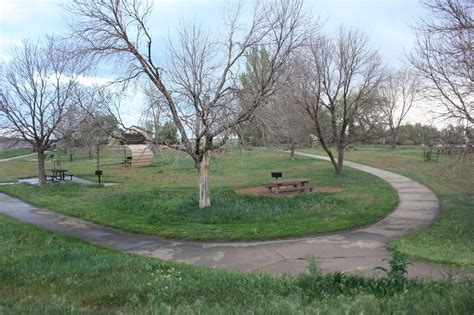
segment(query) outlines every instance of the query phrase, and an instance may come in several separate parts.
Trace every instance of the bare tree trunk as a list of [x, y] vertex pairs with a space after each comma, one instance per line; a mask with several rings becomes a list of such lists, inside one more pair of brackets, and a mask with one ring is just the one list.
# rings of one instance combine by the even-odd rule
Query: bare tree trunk
[[241, 136], [240, 132], [237, 132], [238, 139], [238, 143], [239, 153], [242, 154], [243, 140], [244, 142], [242, 135]]
[[292, 142], [290, 145], [290, 156], [291, 160], [294, 160], [295, 158], [295, 144]]
[[344, 153], [344, 147], [342, 146], [338, 146], [338, 156], [337, 165], [335, 165], [335, 171], [338, 176], [342, 174], [343, 167]]
[[392, 129], [391, 136], [391, 148], [394, 149], [396, 148], [396, 130], [394, 129]]
[[317, 121], [315, 125], [316, 129], [316, 132], [320, 142], [324, 150], [327, 154], [328, 155], [333, 166], [337, 175], [338, 175], [338, 161], [336, 161], [334, 156], [332, 152], [328, 146], [325, 140], [322, 132], [321, 127]]
[[391, 131], [391, 147], [392, 149], [396, 149], [396, 147], [398, 139], [399, 128], [393, 128]]
[[211, 206], [210, 193], [210, 165], [212, 150], [206, 150], [203, 155], [202, 159], [199, 163], [198, 174], [199, 172], [199, 209], [207, 208]]
[[44, 151], [40, 150], [39, 149], [37, 154], [38, 160], [38, 174], [39, 184], [40, 186], [44, 186], [46, 182], [45, 163], [45, 158]]
[[458, 159], [458, 161], [462, 163], [464, 162], [466, 157], [470, 150], [470, 145], [471, 141], [470, 138], [466, 136], [465, 141], [465, 146]]

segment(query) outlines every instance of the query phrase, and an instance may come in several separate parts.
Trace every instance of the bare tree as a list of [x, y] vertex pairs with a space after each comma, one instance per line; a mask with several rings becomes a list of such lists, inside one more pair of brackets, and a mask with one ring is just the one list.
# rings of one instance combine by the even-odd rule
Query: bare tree
[[[210, 207], [210, 159], [212, 151], [226, 142], [231, 130], [249, 118], [252, 113], [267, 96], [271, 94], [273, 86], [278, 78], [279, 69], [283, 67], [289, 54], [304, 41], [304, 28], [306, 21], [300, 0], [280, 1], [256, 5], [250, 22], [247, 27], [240, 22], [241, 7], [226, 15], [225, 19], [227, 32], [215, 40], [196, 26], [189, 28], [181, 27], [178, 32], [178, 40], [172, 43], [168, 56], [169, 65], [158, 65], [154, 55], [154, 41], [147, 24], [152, 8], [148, 1], [130, 0], [72, 0], [68, 8], [74, 20], [72, 24], [75, 37], [83, 46], [78, 52], [97, 58], [113, 58], [126, 66], [119, 81], [129, 81], [144, 75], [162, 95], [182, 139], [184, 151], [192, 157], [199, 174], [199, 208]], [[259, 78], [259, 87], [251, 91], [238, 89], [237, 76], [240, 61], [253, 46], [265, 44], [270, 56], [270, 67], [263, 77]], [[252, 105], [245, 110], [241, 110], [236, 102], [237, 96], [246, 97]]]
[[271, 107], [260, 116], [260, 120], [264, 122], [264, 125], [267, 130], [265, 140], [267, 144], [274, 145], [284, 145], [289, 149], [291, 160], [294, 160], [296, 147], [300, 145], [308, 144], [311, 132], [314, 128], [313, 122], [308, 116], [294, 100], [289, 92], [282, 88], [276, 94], [274, 98], [270, 101]]
[[[261, 104], [255, 111], [247, 124], [247, 136], [251, 135], [258, 138], [265, 145], [269, 147], [278, 146], [284, 146], [290, 149], [290, 158], [294, 160], [294, 152], [297, 145], [308, 143], [309, 135], [313, 126], [312, 120], [306, 114], [295, 102], [292, 96], [291, 85], [292, 73], [293, 69], [289, 62], [288, 66], [281, 70], [280, 78], [279, 82], [275, 85], [273, 95], [266, 99], [265, 103]], [[258, 78], [262, 73], [268, 69], [268, 54], [264, 48], [260, 48], [255, 47], [247, 58], [245, 73], [241, 74], [240, 79], [244, 89], [251, 89], [258, 85]], [[246, 98], [240, 99], [240, 106], [245, 108], [253, 104], [246, 104]]]
[[161, 94], [151, 82], [148, 83], [143, 90], [145, 96], [146, 102], [145, 108], [143, 110], [141, 119], [147, 127], [147, 129], [151, 131], [153, 135], [153, 142], [152, 147], [155, 152], [159, 150], [159, 145], [167, 145], [171, 147], [176, 146], [176, 141], [167, 141], [167, 138], [160, 138], [161, 132], [164, 125], [172, 121], [172, 118], [166, 105], [166, 101]]
[[74, 101], [74, 92], [78, 85], [78, 76], [86, 69], [79, 61], [70, 59], [67, 52], [71, 47], [65, 44], [60, 44], [54, 37], [48, 37], [43, 44], [24, 41], [21, 46], [13, 50], [11, 56], [11, 61], [5, 66], [0, 87], [0, 118], [5, 125], [5, 132], [14, 136], [20, 136], [26, 141], [32, 144], [38, 155], [38, 172], [40, 185], [44, 185], [46, 180], [45, 169], [45, 151], [49, 149], [52, 144], [60, 140], [62, 136], [58, 131], [58, 127], [66, 115]]
[[301, 110], [301, 106], [296, 103], [293, 97], [293, 94], [289, 85], [279, 84], [277, 89], [270, 99], [269, 98], [265, 104], [257, 109], [249, 122], [253, 131], [259, 134], [264, 145], [268, 147], [287, 148], [290, 152], [290, 158], [294, 161], [295, 153], [295, 149], [300, 145], [308, 144], [310, 141], [310, 135], [314, 128], [314, 124], [306, 112]]
[[417, 71], [426, 84], [425, 93], [434, 103], [442, 105], [436, 111], [441, 117], [455, 120], [468, 122], [471, 126], [474, 122], [474, 102], [473, 93], [474, 61], [473, 40], [474, 32], [473, 5], [472, 1], [446, 0], [423, 1], [424, 6], [428, 9], [429, 16], [425, 19], [415, 28], [416, 34], [415, 52], [409, 56], [410, 63]]
[[60, 134], [61, 142], [64, 148], [65, 154], [69, 154], [71, 162], [73, 159], [73, 152], [74, 148], [78, 146], [78, 139], [79, 133], [77, 132], [78, 127], [87, 116], [87, 113], [78, 106], [74, 104], [72, 104], [57, 127], [57, 131], [56, 134]]
[[98, 146], [108, 144], [114, 132], [117, 132], [117, 123], [115, 117], [104, 113], [96, 112], [92, 115], [88, 114], [76, 128], [77, 138], [77, 145], [87, 150], [90, 158], [92, 157], [92, 152], [97, 149]]
[[[321, 36], [312, 40], [307, 51], [298, 63], [299, 78], [295, 80], [297, 85], [295, 98], [302, 104], [314, 122], [317, 135], [321, 144], [331, 161], [338, 176], [342, 173], [345, 147], [349, 144], [360, 141], [368, 137], [374, 126], [379, 120], [377, 105], [374, 101], [374, 95], [382, 77], [381, 71], [382, 67], [380, 58], [376, 52], [369, 48], [367, 38], [355, 31], [341, 28], [335, 39]], [[349, 128], [357, 127], [361, 132], [356, 136], [348, 137]], [[331, 144], [336, 145], [337, 159], [331, 149]], [[329, 125], [330, 133], [326, 132], [323, 127]]]
[[[87, 126], [84, 128], [92, 128], [100, 133], [99, 137], [102, 138], [106, 135], [111, 138], [122, 140], [120, 129], [126, 131], [127, 127], [121, 116], [121, 103], [124, 91], [121, 88], [117, 89], [109, 83], [105, 84], [95, 84], [83, 86], [75, 90], [75, 104], [83, 113], [83, 120], [80, 127]], [[93, 139], [95, 135], [91, 134], [91, 143], [96, 143], [97, 141]], [[105, 140], [98, 141], [102, 144]], [[83, 140], [81, 145], [84, 145]]]
[[419, 79], [414, 73], [406, 69], [402, 69], [397, 71], [388, 73], [378, 91], [381, 98], [381, 105], [380, 107], [384, 121], [388, 126], [390, 130], [392, 148], [395, 149], [399, 134], [400, 126], [413, 106], [416, 97], [420, 91]]

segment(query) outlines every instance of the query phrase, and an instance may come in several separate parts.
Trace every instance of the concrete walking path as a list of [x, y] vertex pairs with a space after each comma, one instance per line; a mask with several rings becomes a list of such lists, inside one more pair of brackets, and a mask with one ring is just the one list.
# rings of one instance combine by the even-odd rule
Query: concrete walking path
[[[361, 273], [366, 275], [373, 274], [376, 266], [387, 265], [381, 260], [389, 256], [386, 246], [388, 241], [430, 224], [440, 212], [439, 200], [433, 192], [425, 186], [406, 177], [390, 172], [356, 163], [345, 161], [345, 165], [375, 175], [389, 182], [396, 190], [400, 199], [400, 204], [392, 213], [375, 224], [355, 230], [323, 236], [318, 236], [295, 239], [258, 242], [207, 243], [163, 240], [152, 236], [137, 235], [102, 226], [83, 220], [59, 214], [49, 210], [38, 208], [0, 192], [0, 212], [28, 223], [62, 234], [77, 237], [86, 241], [115, 249], [165, 260], [172, 260], [192, 264], [248, 272], [258, 271], [274, 274], [288, 273], [293, 274], [305, 272], [308, 264], [307, 257], [314, 256], [323, 272], [332, 272], [336, 271]], [[456, 273], [456, 269], [415, 262], [409, 269], [409, 276], [416, 276], [437, 278]], [[297, 153], [303, 156], [327, 160], [326, 157], [303, 153]]]
[[[39, 183], [38, 177], [32, 177], [34, 178], [30, 178], [18, 179], [17, 181], [13, 182], [0, 182], [0, 186], [7, 185], [13, 185], [23, 183], [27, 183], [33, 185], [38, 185]], [[73, 176], [71, 180], [66, 180], [67, 182], [71, 182], [80, 184], [85, 185], [94, 185], [98, 184], [98, 182], [89, 180], [75, 176]], [[114, 186], [118, 184], [116, 183], [103, 183], [101, 184], [107, 187], [110, 186]], [[54, 183], [59, 184], [59, 181]]]
[[0, 159], [0, 162], [6, 162], [14, 160], [21, 159], [31, 156], [35, 156], [37, 154], [35, 153], [32, 153], [28, 154], [17, 156], [12, 157], [8, 158]]

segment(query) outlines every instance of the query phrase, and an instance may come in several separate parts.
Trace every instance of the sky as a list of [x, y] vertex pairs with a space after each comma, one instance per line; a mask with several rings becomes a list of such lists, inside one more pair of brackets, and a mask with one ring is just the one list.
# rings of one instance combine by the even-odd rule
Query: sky
[[[310, 9], [314, 16], [319, 16], [324, 23], [324, 29], [326, 33], [333, 33], [341, 24], [358, 30], [364, 33], [369, 39], [371, 46], [379, 51], [386, 64], [390, 67], [399, 67], [403, 65], [406, 52], [410, 51], [414, 41], [414, 36], [410, 26], [416, 23], [423, 15], [424, 11], [418, 0], [306, 0], [305, 5]], [[35, 39], [47, 34], [65, 35], [68, 31], [67, 16], [60, 4], [69, 0], [0, 0], [0, 61], [7, 61], [12, 47], [19, 44], [22, 39], [29, 38]], [[232, 4], [232, 0], [155, 0], [154, 9], [151, 21], [151, 29], [154, 37], [159, 41], [171, 37], [179, 22], [187, 23], [195, 21], [210, 29], [217, 29], [221, 24], [222, 14], [226, 6]], [[138, 93], [129, 96], [126, 108], [122, 107], [124, 118], [131, 123], [138, 118], [140, 109], [143, 105], [143, 97]], [[410, 122], [426, 122], [426, 116], [413, 110], [409, 118]], [[114, 77], [105, 68], [98, 75], [105, 77]]]

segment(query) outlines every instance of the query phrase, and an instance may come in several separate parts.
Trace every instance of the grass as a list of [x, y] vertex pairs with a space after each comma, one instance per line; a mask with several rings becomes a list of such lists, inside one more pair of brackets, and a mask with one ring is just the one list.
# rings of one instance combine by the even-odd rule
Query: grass
[[471, 314], [474, 307], [474, 283], [468, 280], [450, 281], [407, 280], [397, 270], [393, 270], [382, 278], [366, 278], [338, 273], [327, 275], [320, 274], [316, 265], [312, 264], [309, 273], [293, 277], [288, 276], [272, 277], [261, 274], [242, 274], [161, 261], [107, 249], [72, 238], [58, 235], [0, 215], [0, 314], [7, 314], [233, 314]]
[[[271, 239], [318, 234], [353, 228], [377, 221], [393, 210], [399, 199], [389, 184], [373, 176], [356, 170], [349, 170], [341, 177], [335, 177], [329, 163], [301, 157], [291, 161], [286, 154], [270, 152], [262, 149], [242, 154], [236, 153], [215, 156], [211, 165], [212, 191], [212, 209], [198, 210], [197, 176], [191, 160], [173, 152], [166, 152], [159, 156], [153, 166], [136, 169], [128, 169], [117, 166], [117, 157], [109, 152], [102, 162], [106, 181], [118, 182], [120, 185], [110, 187], [88, 186], [66, 183], [49, 185], [44, 188], [29, 185], [1, 186], [0, 190], [42, 207], [47, 207], [56, 211], [132, 232], [156, 235], [166, 238], [204, 240], [252, 240]], [[344, 191], [336, 193], [326, 193], [316, 192], [289, 197], [253, 196], [239, 194], [233, 191], [238, 188], [262, 185], [269, 180], [271, 170], [283, 170], [285, 178], [308, 177], [317, 185], [341, 187]], [[73, 162], [64, 161], [63, 166], [78, 176], [92, 178], [95, 160], [79, 159]], [[10, 165], [21, 172], [26, 172], [27, 167], [19, 167], [27, 161], [16, 161]]]
[[[346, 159], [380, 168], [407, 176], [427, 186], [435, 192], [441, 201], [442, 212], [435, 222], [428, 227], [411, 233], [390, 243], [389, 248], [393, 251], [403, 253], [414, 259], [445, 264], [464, 266], [474, 266], [474, 163], [471, 161], [455, 164], [456, 157], [440, 156], [439, 162], [433, 161], [424, 162], [422, 158], [422, 151], [418, 148], [392, 150], [386, 147], [370, 147], [358, 146], [355, 151], [346, 152]], [[322, 153], [316, 149], [305, 149], [306, 152]]]
[[0, 150], [0, 159], [2, 159], [19, 156], [33, 153], [32, 149], [28, 148], [16, 148], [18, 149], [14, 149]]

